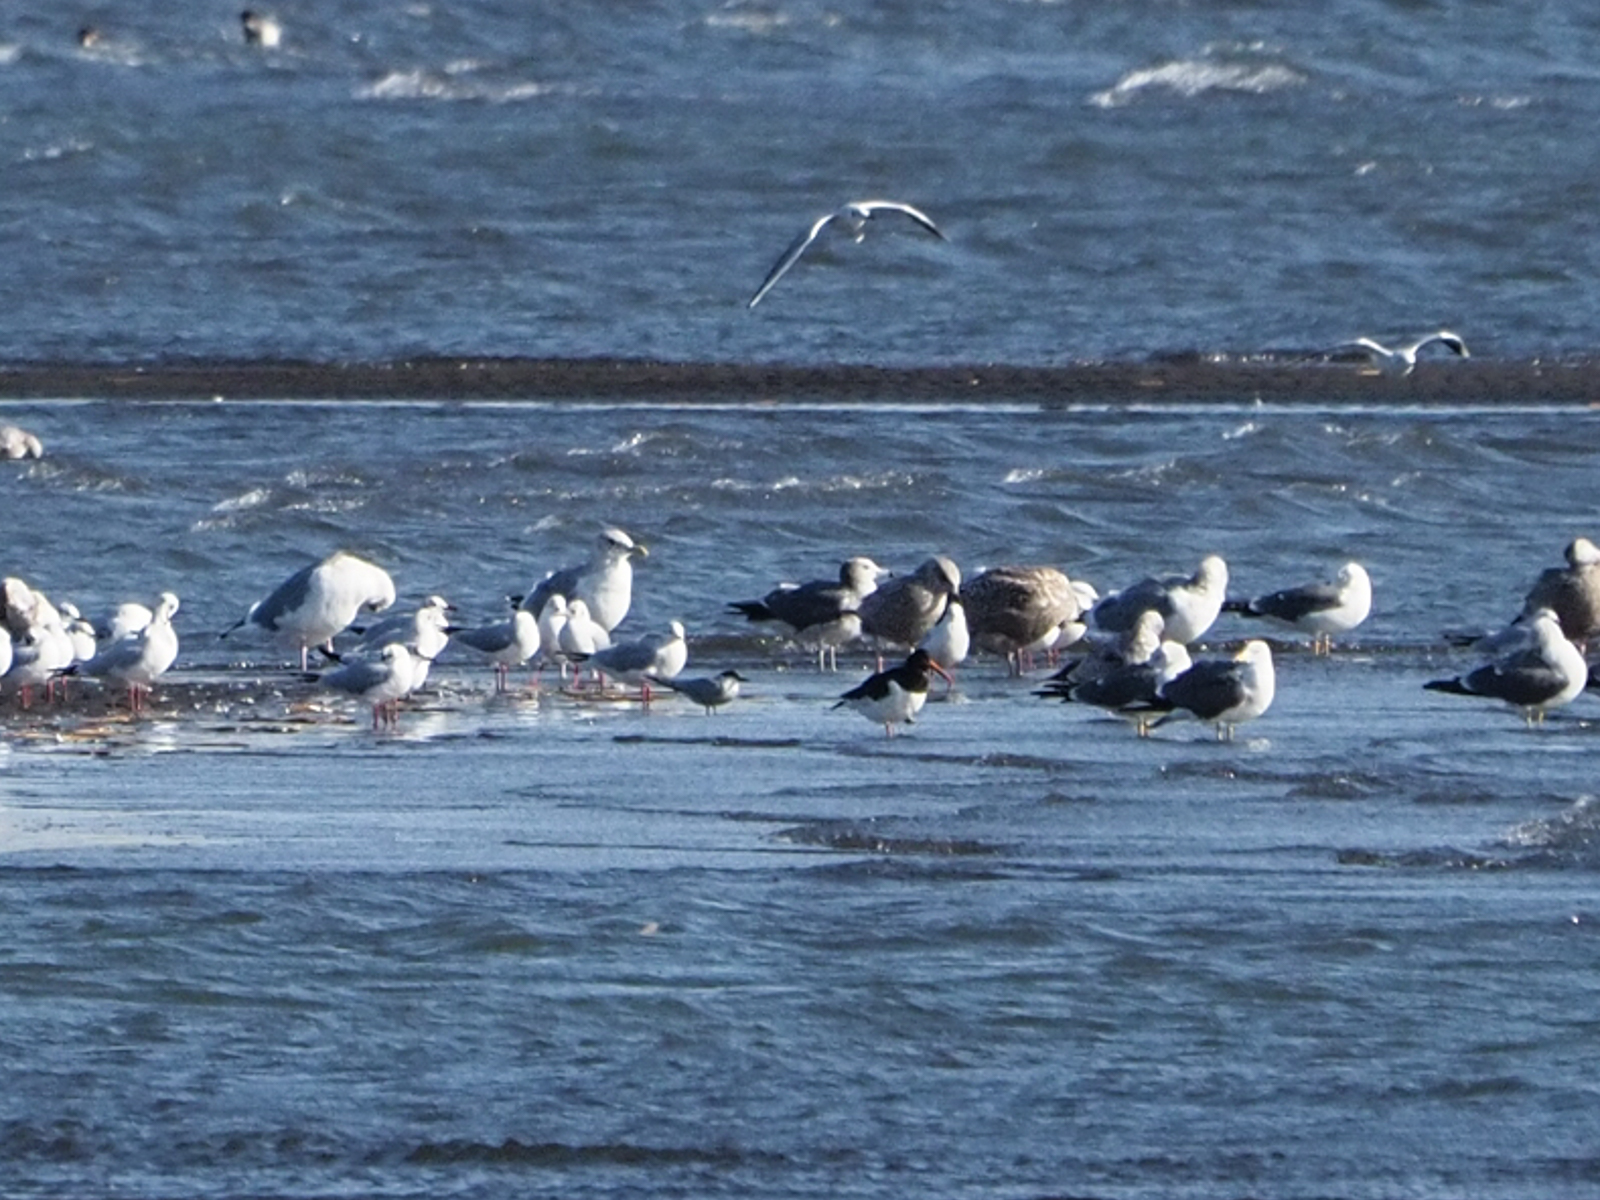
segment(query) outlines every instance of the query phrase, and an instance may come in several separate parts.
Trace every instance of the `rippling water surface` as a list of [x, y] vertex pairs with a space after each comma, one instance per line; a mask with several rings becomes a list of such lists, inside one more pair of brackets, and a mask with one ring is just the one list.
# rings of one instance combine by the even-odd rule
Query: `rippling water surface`
[[[203, 356], [385, 359], [412, 354], [658, 357], [684, 361], [1057, 362], [1190, 349], [1254, 352], [1455, 327], [1479, 355], [1520, 359], [1592, 353], [1600, 314], [1594, 219], [1600, 114], [1600, 20], [1584, 6], [1334, 0], [1324, 5], [1023, 3], [1009, 0], [684, 1], [580, 6], [483, 0], [283, 3], [284, 45], [268, 52], [242, 43], [234, 7], [186, 0], [138, 9], [13, 0], [0, 15], [0, 218], [7, 268], [0, 276], [0, 359], [140, 359]], [[753, 313], [743, 306], [784, 245], [822, 211], [875, 194], [922, 205], [951, 235], [947, 245], [908, 230], [817, 250]], [[103, 39], [85, 51], [73, 35], [88, 21]]]
[[[1512, 712], [1420, 688], [1466, 663], [1439, 635], [1501, 621], [1574, 533], [1593, 532], [1594, 414], [1579, 410], [1376, 411], [1295, 409], [737, 408], [82, 403], [0, 409], [46, 439], [44, 461], [0, 464], [6, 569], [90, 610], [171, 587], [182, 595], [180, 665], [158, 691], [154, 718], [131, 726], [83, 686], [63, 711], [0, 707], [1, 1162], [8, 1194], [438, 1195], [1572, 1196], [1600, 1191], [1593, 1127], [1595, 873], [1600, 861], [1592, 694], [1532, 732]], [[830, 701], [861, 674], [864, 654], [819, 677], [805, 654], [723, 616], [722, 605], [865, 552], [903, 571], [937, 550], [963, 565], [1052, 561], [1106, 589], [1223, 552], [1240, 593], [1264, 592], [1360, 557], [1375, 578], [1375, 617], [1329, 660], [1278, 641], [1279, 700], [1231, 745], [1180, 722], [1141, 742], [1120, 722], [1035, 699], [994, 660], [969, 663], [906, 736], [892, 740]], [[317, 698], [269, 645], [214, 637], [292, 569], [341, 544], [390, 567], [405, 603], [441, 590], [476, 620], [584, 547], [609, 522], [648, 542], [625, 632], [688, 623], [691, 673], [733, 664], [752, 679], [744, 699], [714, 718], [679, 703], [582, 703], [554, 689], [495, 697], [483, 667], [448, 654], [392, 735], [369, 732], [364, 713]], [[1219, 644], [1249, 632], [1225, 617]]]

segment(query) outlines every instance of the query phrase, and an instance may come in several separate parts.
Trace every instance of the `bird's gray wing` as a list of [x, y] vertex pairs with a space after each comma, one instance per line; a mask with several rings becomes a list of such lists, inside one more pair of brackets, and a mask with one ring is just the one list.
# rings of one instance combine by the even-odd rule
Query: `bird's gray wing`
[[450, 635], [456, 640], [484, 653], [496, 653], [508, 647], [515, 640], [514, 625], [508, 621], [492, 625], [458, 630]]
[[359, 695], [388, 681], [394, 671], [391, 664], [384, 660], [370, 661], [357, 659], [350, 661], [337, 669], [321, 676], [319, 682], [325, 686], [354, 695]]
[[1328, 583], [1316, 583], [1285, 589], [1257, 598], [1250, 603], [1249, 611], [1257, 615], [1263, 615], [1287, 622], [1294, 623], [1316, 613], [1339, 607], [1342, 597], [1338, 587]]
[[776, 589], [763, 598], [763, 603], [772, 615], [799, 632], [816, 625], [825, 624], [837, 620], [843, 612], [850, 611], [853, 605], [846, 603], [846, 590], [840, 584], [829, 581], [814, 581], [798, 587]]
[[749, 302], [747, 307], [753, 308], [791, 267], [837, 214], [829, 213], [817, 219], [810, 227], [795, 238], [775, 263]]
[[537, 616], [541, 614], [545, 605], [552, 595], [560, 595], [572, 599], [583, 569], [580, 565], [553, 572], [538, 584], [522, 603], [521, 608]]
[[310, 579], [319, 564], [314, 563], [303, 568], [288, 578], [264, 599], [255, 605], [247, 618], [248, 621], [269, 631], [276, 631], [280, 620], [303, 605], [308, 597]]
[[1196, 664], [1164, 687], [1161, 694], [1174, 705], [1188, 710], [1203, 720], [1210, 720], [1241, 703], [1244, 698], [1244, 688], [1240, 664], [1232, 661], [1209, 661]]

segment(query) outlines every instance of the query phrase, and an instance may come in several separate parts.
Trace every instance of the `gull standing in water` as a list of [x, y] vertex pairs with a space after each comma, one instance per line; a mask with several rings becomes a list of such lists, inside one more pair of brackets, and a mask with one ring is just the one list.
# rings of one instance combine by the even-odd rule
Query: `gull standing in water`
[[1163, 640], [1164, 624], [1158, 613], [1146, 610], [1116, 645], [1099, 647], [1091, 654], [1075, 660], [1051, 677], [1035, 695], [1090, 704], [1116, 714], [1133, 717], [1140, 738], [1146, 735], [1163, 687], [1192, 666], [1187, 649], [1180, 643]]
[[361, 611], [380, 612], [395, 602], [395, 588], [390, 575], [381, 568], [348, 552], [339, 551], [297, 572], [264, 599], [252, 605], [245, 617], [220, 636], [226, 636], [249, 623], [277, 636], [281, 643], [299, 649], [302, 672], [306, 669], [308, 648], [325, 644], [331, 651], [331, 638], [349, 626]]
[[850, 202], [837, 209], [818, 218], [797, 236], [775, 263], [749, 302], [747, 307], [754, 308], [779, 280], [830, 225], [836, 221], [847, 227], [854, 240], [859, 243], [864, 240], [867, 223], [881, 213], [897, 213], [903, 215], [940, 240], [947, 241], [947, 237], [927, 215], [909, 204], [888, 200], [864, 200]]
[[650, 683], [668, 681], [682, 672], [687, 660], [686, 630], [680, 621], [674, 620], [669, 623], [669, 633], [651, 634], [632, 642], [618, 643], [598, 651], [589, 657], [585, 665], [601, 674], [638, 685], [641, 689], [643, 702], [648, 705], [651, 698]]
[[426, 682], [433, 663], [450, 641], [448, 614], [456, 610], [445, 598], [436, 594], [430, 596], [413, 612], [391, 614], [359, 630], [359, 639], [350, 653], [358, 656], [373, 657], [386, 645], [397, 642], [406, 646], [411, 655], [413, 669], [412, 692], [422, 688]]
[[1105, 596], [1093, 609], [1092, 618], [1096, 627], [1107, 632], [1123, 632], [1132, 627], [1142, 612], [1152, 610], [1163, 616], [1166, 638], [1189, 646], [1205, 633], [1220, 613], [1226, 594], [1228, 571], [1225, 561], [1218, 555], [1208, 555], [1192, 576], [1149, 577], [1125, 589]]
[[619, 528], [603, 529], [597, 540], [588, 563], [552, 572], [537, 584], [522, 602], [521, 607], [537, 615], [542, 614], [549, 599], [558, 594], [566, 597], [569, 604], [582, 600], [593, 620], [599, 623], [608, 634], [621, 623], [631, 605], [632, 557], [648, 557], [648, 550]]
[[371, 659], [354, 659], [315, 678], [319, 685], [357, 698], [373, 707], [373, 729], [397, 723], [398, 701], [411, 691], [415, 669], [410, 652], [398, 641], [384, 646], [378, 657]]
[[919, 647], [900, 665], [871, 675], [860, 685], [846, 692], [833, 707], [850, 707], [873, 722], [884, 726], [887, 736], [894, 737], [895, 725], [912, 723], [925, 703], [930, 685], [930, 674], [936, 673], [950, 682], [950, 676]]
[[1331, 581], [1312, 583], [1284, 589], [1248, 600], [1232, 600], [1225, 602], [1223, 610], [1248, 617], [1264, 617], [1312, 635], [1313, 654], [1324, 655], [1331, 653], [1333, 635], [1347, 633], [1365, 621], [1370, 613], [1372, 598], [1370, 576], [1359, 563], [1352, 561], [1343, 565]]
[[1419, 351], [1432, 344], [1441, 344], [1454, 354], [1463, 358], [1470, 357], [1467, 347], [1459, 336], [1447, 330], [1441, 330], [1425, 336], [1411, 343], [1393, 348], [1388, 347], [1371, 338], [1361, 337], [1342, 344], [1340, 348], [1360, 349], [1386, 374], [1410, 375], [1415, 368]]
[[505, 692], [510, 668], [522, 665], [540, 651], [542, 640], [539, 621], [532, 612], [514, 607], [510, 619], [493, 624], [471, 628], [453, 628], [449, 631], [456, 641], [486, 656], [495, 669], [497, 692]]
[[179, 609], [179, 599], [173, 592], [163, 592], [150, 621], [143, 629], [110, 643], [85, 662], [77, 664], [71, 671], [93, 678], [107, 678], [128, 688], [130, 713], [137, 718], [154, 682], [171, 667], [178, 654], [179, 641], [170, 621]]
[[1589, 672], [1581, 651], [1563, 634], [1556, 612], [1545, 607], [1526, 620], [1496, 638], [1502, 653], [1463, 676], [1425, 683], [1426, 690], [1499, 699], [1520, 709], [1527, 725], [1542, 724], [1547, 710], [1567, 704], [1585, 689]]
[[720, 672], [716, 677], [683, 679], [658, 679], [654, 680], [672, 691], [682, 694], [703, 707], [708, 716], [717, 709], [730, 703], [738, 696], [741, 683], [749, 681], [732, 669]]
[[876, 590], [879, 580], [889, 574], [868, 557], [855, 556], [841, 564], [838, 580], [815, 580], [801, 585], [781, 584], [759, 600], [729, 602], [728, 608], [743, 615], [752, 622], [777, 621], [788, 626], [796, 636], [817, 647], [819, 672], [830, 660], [837, 671], [837, 648], [861, 635], [859, 609], [862, 599]]
[[1270, 648], [1264, 640], [1251, 639], [1230, 659], [1200, 660], [1160, 688], [1155, 707], [1168, 710], [1169, 716], [1156, 721], [1158, 725], [1169, 719], [1174, 709], [1184, 709], [1199, 719], [1215, 725], [1218, 739], [1233, 741], [1235, 726], [1260, 716], [1269, 708], [1275, 696], [1275, 672]]

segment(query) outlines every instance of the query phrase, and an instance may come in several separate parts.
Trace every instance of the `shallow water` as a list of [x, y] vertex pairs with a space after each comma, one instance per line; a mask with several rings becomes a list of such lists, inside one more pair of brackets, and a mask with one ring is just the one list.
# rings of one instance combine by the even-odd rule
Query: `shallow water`
[[[1598, 1190], [1590, 1126], [1596, 847], [1593, 694], [1531, 731], [1512, 712], [1420, 688], [1468, 664], [1440, 632], [1498, 623], [1591, 516], [1591, 411], [1167, 410], [636, 408], [85, 404], [5, 407], [47, 439], [48, 458], [0, 470], [0, 511], [29, 514], [6, 567], [88, 610], [173, 587], [184, 651], [147, 720], [133, 727], [83, 684], [64, 710], [0, 711], [0, 988], [7, 1010], [0, 1152], [12, 1194], [541, 1195], [1573, 1196]], [[1035, 698], [996, 661], [969, 663], [902, 738], [830, 707], [867, 660], [819, 676], [806, 653], [723, 616], [722, 606], [863, 551], [903, 571], [937, 549], [963, 564], [1049, 560], [1107, 589], [1221, 551], [1241, 593], [1266, 591], [1360, 557], [1375, 577], [1375, 617], [1329, 660], [1278, 640], [1278, 701], [1230, 745], [1179, 721], [1140, 741], [1122, 722]], [[483, 619], [613, 521], [649, 543], [625, 631], [689, 624], [692, 674], [738, 665], [749, 694], [712, 718], [679, 701], [594, 703], [546, 688], [498, 698], [483, 667], [448, 654], [392, 734], [298, 680], [278, 647], [214, 636], [302, 561], [346, 544], [392, 568], [404, 603], [438, 590]], [[1219, 644], [1255, 630], [1224, 617]]]

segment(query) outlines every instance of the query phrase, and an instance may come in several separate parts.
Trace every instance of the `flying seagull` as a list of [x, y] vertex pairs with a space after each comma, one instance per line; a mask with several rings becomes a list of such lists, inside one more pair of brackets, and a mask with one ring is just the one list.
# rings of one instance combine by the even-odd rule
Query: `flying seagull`
[[753, 309], [832, 222], [839, 221], [845, 224], [856, 242], [864, 240], [866, 224], [881, 212], [901, 213], [941, 240], [949, 240], [927, 215], [911, 205], [891, 200], [864, 200], [850, 202], [837, 209], [818, 218], [791, 243], [771, 269], [747, 305]]
[[1409, 344], [1390, 348], [1370, 338], [1362, 337], [1341, 344], [1341, 349], [1360, 349], [1386, 373], [1411, 374], [1416, 365], [1418, 352], [1425, 347], [1438, 342], [1459, 357], [1471, 357], [1466, 346], [1459, 336], [1447, 330], [1441, 330], [1425, 336]]

